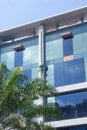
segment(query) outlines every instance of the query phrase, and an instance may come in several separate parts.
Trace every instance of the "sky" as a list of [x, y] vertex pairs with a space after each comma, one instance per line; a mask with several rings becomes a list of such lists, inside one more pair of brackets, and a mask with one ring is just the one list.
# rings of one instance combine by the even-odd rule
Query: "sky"
[[87, 6], [87, 0], [0, 0], [0, 31], [4, 30], [18, 26], [35, 21], [39, 21], [38, 20], [58, 14], [63, 13], [67, 11], [85, 6]]

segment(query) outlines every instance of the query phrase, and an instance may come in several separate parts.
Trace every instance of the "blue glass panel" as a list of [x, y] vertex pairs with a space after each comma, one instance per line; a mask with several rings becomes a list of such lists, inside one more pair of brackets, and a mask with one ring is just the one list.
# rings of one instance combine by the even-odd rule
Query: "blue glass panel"
[[23, 64], [23, 51], [15, 51], [15, 67], [22, 66]]
[[52, 65], [48, 65], [48, 69], [46, 79], [48, 82], [54, 86], [54, 64], [50, 64]]
[[1, 63], [5, 62], [8, 68], [9, 70], [10, 68], [10, 70], [14, 68], [14, 51], [9, 51], [11, 52], [1, 53]]
[[55, 85], [56, 87], [59, 86], [67, 85], [77, 83], [84, 82], [85, 80], [85, 74], [84, 59], [82, 58], [80, 59], [74, 60], [60, 63], [56, 63], [54, 66], [54, 73]]
[[64, 56], [72, 55], [73, 53], [73, 49], [72, 38], [68, 38], [70, 39], [63, 39], [63, 52]]
[[29, 47], [28, 47], [24, 50], [23, 55], [23, 67], [26, 68], [26, 66], [32, 66], [32, 64], [38, 63], [38, 59], [39, 53], [38, 48], [39, 50], [38, 45], [34, 45]]
[[38, 66], [33, 68], [32, 69], [32, 80], [34, 78], [38, 78]]
[[55, 97], [55, 101], [56, 107], [58, 107], [61, 111], [62, 112], [60, 120], [61, 118], [61, 120], [64, 119], [69, 119], [82, 117], [86, 117], [87, 115], [87, 91], [85, 91], [83, 92], [72, 93], [70, 94], [60, 95]]
[[60, 35], [58, 35], [58, 31], [51, 31], [53, 32], [48, 32], [45, 36], [45, 42], [53, 41], [54, 40], [58, 39]]
[[87, 130], [87, 126], [83, 125], [84, 126], [78, 126], [70, 127], [60, 128], [55, 129], [57, 130]]
[[31, 70], [23, 70], [23, 72], [28, 78], [26, 82], [29, 82], [31, 79]]
[[54, 61], [56, 59], [63, 59], [63, 46], [62, 39], [56, 39], [58, 40], [49, 41], [51, 42], [46, 42], [46, 61]]

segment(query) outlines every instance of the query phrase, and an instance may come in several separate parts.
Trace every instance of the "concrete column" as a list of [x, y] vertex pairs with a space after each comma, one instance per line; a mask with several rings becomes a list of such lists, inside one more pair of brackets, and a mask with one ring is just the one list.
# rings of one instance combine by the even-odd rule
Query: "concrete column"
[[[46, 73], [45, 71], [46, 70], [45, 67], [46, 69], [45, 61], [45, 49], [44, 36], [44, 26], [39, 26], [38, 30], [39, 42], [39, 78], [43, 79], [44, 81], [46, 77], [45, 74], [46, 76], [45, 72]], [[38, 104], [42, 104], [43, 105], [44, 104], [44, 100], [45, 99], [41, 98], [38, 100]], [[37, 120], [39, 121], [37, 122], [44, 122], [44, 121], [43, 117], [39, 117]]]
[[40, 26], [39, 29], [38, 33], [39, 37], [39, 78], [45, 79], [45, 50], [44, 37], [44, 26]]

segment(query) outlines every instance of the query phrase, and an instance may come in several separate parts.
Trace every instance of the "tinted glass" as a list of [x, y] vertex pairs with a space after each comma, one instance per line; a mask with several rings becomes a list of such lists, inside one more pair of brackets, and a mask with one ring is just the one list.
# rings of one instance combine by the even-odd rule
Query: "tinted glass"
[[10, 51], [6, 53], [2, 53], [1, 56], [1, 63], [5, 62], [7, 66], [10, 70], [14, 68], [14, 53], [15, 55], [14, 51]]
[[55, 130], [87, 130], [87, 126], [77, 126], [73, 127], [63, 128], [58, 128]]
[[72, 55], [73, 53], [73, 49], [72, 38], [68, 38], [70, 39], [63, 39], [63, 52], [64, 56]]
[[59, 86], [67, 85], [77, 83], [84, 82], [85, 80], [85, 73], [84, 60], [85, 59], [81, 58], [80, 59], [69, 61], [55, 64], [54, 67], [54, 73], [55, 85], [56, 87]]
[[31, 79], [31, 70], [24, 70], [23, 73], [27, 76], [27, 80], [24, 82], [29, 82]]
[[56, 107], [60, 108], [61, 112], [62, 112], [60, 120], [61, 119], [69, 119], [73, 118], [86, 117], [87, 115], [87, 92], [85, 91], [86, 92], [71, 93], [72, 94], [60, 95], [55, 97]]
[[22, 66], [23, 64], [23, 51], [15, 51], [15, 67]]

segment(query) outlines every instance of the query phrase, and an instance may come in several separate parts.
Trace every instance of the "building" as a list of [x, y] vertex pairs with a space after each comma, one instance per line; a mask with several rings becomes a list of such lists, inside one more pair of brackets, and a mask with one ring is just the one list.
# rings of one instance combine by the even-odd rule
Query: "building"
[[32, 80], [31, 79], [39, 76], [40, 77], [44, 79], [46, 78], [47, 79], [49, 83], [53, 84], [58, 92], [59, 92], [59, 96], [54, 98], [54, 97], [48, 99], [48, 102], [56, 102], [56, 106], [59, 106], [62, 111], [62, 114], [60, 120], [56, 121], [51, 121], [50, 124], [56, 128], [58, 130], [87, 130], [87, 7], [83, 7], [78, 9], [51, 17], [24, 25], [6, 30], [0, 32], [0, 60], [1, 64], [4, 60], [5, 61], [9, 69], [14, 69], [12, 68], [20, 67], [23, 72], [28, 75], [28, 80]]

